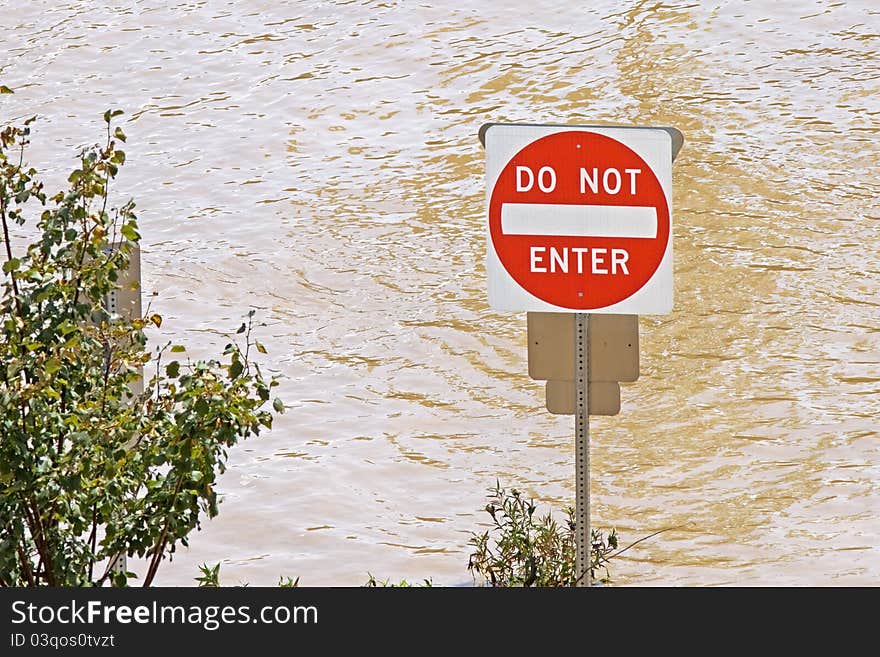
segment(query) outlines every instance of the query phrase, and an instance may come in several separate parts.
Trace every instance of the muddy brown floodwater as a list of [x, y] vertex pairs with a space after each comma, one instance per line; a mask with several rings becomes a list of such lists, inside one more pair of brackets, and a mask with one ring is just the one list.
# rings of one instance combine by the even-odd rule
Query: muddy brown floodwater
[[525, 313], [493, 313], [486, 302], [483, 157], [476, 130], [485, 122], [609, 123], [677, 126], [687, 141], [674, 167], [675, 310], [671, 315], [640, 317], [642, 377], [623, 386], [621, 414], [592, 422], [592, 517], [595, 528], [616, 527], [624, 544], [668, 527], [612, 563], [616, 585], [872, 585], [880, 582], [880, 237], [880, 7], [874, 0], [779, 2], [511, 2], [503, 3], [305, 2], [0, 2], [0, 81], [17, 91], [0, 99], [2, 123], [38, 115], [31, 158], [59, 181], [81, 145], [100, 140], [103, 110], [118, 106], [130, 143], [115, 193], [138, 201], [145, 289], [166, 322], [150, 338], [186, 343], [195, 355], [214, 355], [252, 306], [288, 409], [271, 432], [237, 447], [221, 480], [222, 511], [160, 570], [158, 584], [190, 585], [201, 563], [222, 561], [222, 582], [272, 585], [284, 574], [309, 585], [361, 585], [368, 576], [467, 583], [468, 535], [484, 526], [485, 491], [498, 480], [539, 499], [543, 509], [562, 508], [574, 499], [573, 421], [543, 411], [543, 387], [526, 376]]

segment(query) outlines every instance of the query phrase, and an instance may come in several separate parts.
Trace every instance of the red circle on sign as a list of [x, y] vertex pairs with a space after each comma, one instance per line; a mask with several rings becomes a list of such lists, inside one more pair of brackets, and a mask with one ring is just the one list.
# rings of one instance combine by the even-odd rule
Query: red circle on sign
[[[496, 182], [489, 202], [489, 226], [493, 248], [504, 268], [521, 287], [539, 299], [556, 306], [577, 310], [590, 310], [612, 306], [632, 296], [651, 279], [663, 259], [670, 237], [669, 207], [661, 184], [647, 163], [628, 146], [608, 136], [588, 131], [565, 131], [544, 136], [521, 149], [504, 167]], [[646, 226], [654, 231], [645, 235]], [[551, 206], [582, 206], [565, 208]]]

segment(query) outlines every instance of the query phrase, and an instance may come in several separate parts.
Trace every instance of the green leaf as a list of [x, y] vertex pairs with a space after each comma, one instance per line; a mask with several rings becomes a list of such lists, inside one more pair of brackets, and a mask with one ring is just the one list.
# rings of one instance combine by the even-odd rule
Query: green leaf
[[20, 260], [17, 258], [13, 258], [3, 263], [3, 272], [7, 273], [18, 270], [20, 266]]
[[173, 353], [181, 353], [186, 351], [185, 347], [182, 345], [173, 345], [170, 350]]
[[238, 334], [244, 333], [246, 329], [246, 325], [247, 324], [243, 323], [242, 324], [236, 332]]
[[255, 344], [257, 351], [263, 354], [267, 354], [267, 351], [263, 345], [260, 342], [256, 341]]
[[126, 140], [126, 136], [122, 128], [117, 126], [114, 132], [114, 137], [118, 139], [123, 142], [127, 141]]
[[[158, 328], [160, 328], [162, 324], [162, 318], [159, 314], [153, 313], [149, 318], [150, 321]], [[173, 348], [172, 351], [174, 351]]]
[[14, 94], [13, 90], [9, 88], [10, 87], [4, 85], [0, 85], [0, 94]]
[[179, 361], [173, 361], [167, 365], [165, 369], [166, 375], [171, 378], [177, 378], [179, 374], [180, 366]]
[[122, 235], [126, 240], [134, 242], [140, 240], [140, 235], [132, 223], [126, 223], [121, 227], [120, 231]]
[[234, 379], [238, 377], [242, 373], [243, 369], [243, 365], [240, 360], [236, 360], [231, 363], [229, 370], [229, 374], [230, 378]]
[[207, 414], [209, 410], [209, 405], [207, 401], [203, 398], [199, 398], [194, 405], [194, 409], [197, 414], [198, 415], [202, 416]]
[[57, 330], [64, 336], [65, 336], [76, 330], [77, 330], [78, 326], [66, 319], [57, 325]]
[[284, 405], [281, 399], [280, 398], [276, 398], [273, 402], [273, 407], [276, 412], [284, 414]]
[[49, 375], [51, 375], [58, 371], [61, 367], [61, 361], [56, 357], [51, 357], [44, 365], [44, 371]]

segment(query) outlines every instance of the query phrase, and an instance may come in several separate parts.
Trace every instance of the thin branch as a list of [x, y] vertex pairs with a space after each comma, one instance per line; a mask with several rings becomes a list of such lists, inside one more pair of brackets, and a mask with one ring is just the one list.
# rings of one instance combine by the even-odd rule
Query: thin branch
[[[7, 208], [4, 196], [0, 198], [0, 218], [2, 218], [2, 225], [7, 262], [11, 262], [13, 259], [8, 225]], [[15, 270], [9, 270], [17, 312], [21, 314], [20, 296]]]
[[176, 500], [182, 486], [185, 476], [183, 472], [178, 479], [173, 496], [169, 505], [170, 510], [168, 515], [166, 515], [165, 522], [154, 552], [146, 575], [144, 581], [143, 587], [149, 587], [155, 575], [162, 560], [167, 539], [168, 526], [170, 522], [170, 515], [173, 511]]
[[[105, 177], [103, 201], [101, 213], [102, 218], [106, 211], [107, 202], [109, 194], [109, 188], [110, 172], [108, 167]], [[107, 126], [107, 142], [106, 153], [108, 153], [112, 143], [112, 140], [110, 132], [110, 124], [108, 121]]]
[[677, 525], [670, 527], [664, 528], [643, 537], [637, 540], [625, 547], [611, 554], [606, 556], [606, 561], [610, 559], [618, 556], [640, 543], [656, 536], [662, 533], [686, 527], [686, 525]]
[[[42, 555], [41, 544], [41, 538], [39, 535], [37, 524], [33, 517], [32, 512], [26, 500], [20, 494], [20, 503], [24, 512], [25, 520], [28, 529], [30, 533], [30, 538], [33, 543], [38, 555]], [[30, 559], [28, 556], [28, 572], [30, 572]], [[23, 548], [19, 545], [20, 552], [23, 552]]]
[[91, 549], [91, 553], [89, 567], [89, 581], [92, 581], [95, 558], [97, 526], [97, 504], [95, 503], [92, 510], [92, 525], [88, 543]]
[[251, 345], [251, 336], [253, 320], [253, 315], [249, 313], [248, 319], [248, 323], [246, 337], [245, 361], [246, 367], [245, 374], [250, 374], [250, 368], [249, 353]]
[[41, 518], [36, 500], [31, 499], [29, 503], [32, 516], [40, 537], [40, 539], [37, 543], [40, 558], [44, 565], [45, 577], [48, 585], [55, 586], [56, 582], [53, 564], [52, 553], [49, 544], [48, 535]]
[[99, 580], [94, 584], [98, 587], [102, 586], [108, 577], [112, 572], [122, 553], [112, 556], [106, 567], [104, 572]]
[[105, 416], [106, 400], [107, 391], [113, 356], [116, 349], [111, 340], [107, 340], [108, 346], [106, 350], [104, 371], [102, 381], [101, 414], [102, 418]]
[[30, 587], [35, 587], [37, 584], [30, 567], [30, 559], [20, 544], [16, 546], [21, 566], [22, 572]]

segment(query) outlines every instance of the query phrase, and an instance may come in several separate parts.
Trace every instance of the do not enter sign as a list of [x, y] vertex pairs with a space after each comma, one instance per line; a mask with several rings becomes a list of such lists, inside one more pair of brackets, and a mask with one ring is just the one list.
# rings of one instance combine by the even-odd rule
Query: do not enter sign
[[574, 126], [540, 126], [493, 124], [484, 128], [487, 162], [488, 246], [489, 299], [491, 307], [504, 310], [599, 312], [639, 314], [668, 313], [672, 306], [672, 247], [671, 172], [674, 132], [669, 129]]

